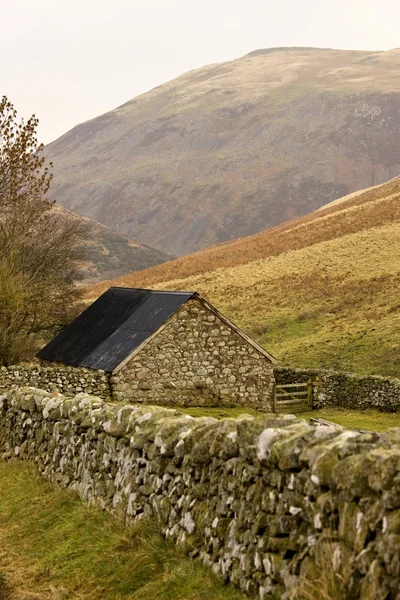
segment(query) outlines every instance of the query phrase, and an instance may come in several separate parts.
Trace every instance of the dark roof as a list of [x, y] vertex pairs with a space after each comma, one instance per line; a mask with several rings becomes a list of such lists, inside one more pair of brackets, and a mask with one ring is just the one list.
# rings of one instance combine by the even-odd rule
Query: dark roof
[[110, 288], [72, 322], [38, 353], [39, 358], [75, 366], [82, 366], [111, 372], [123, 361], [144, 341], [153, 333], [189, 299], [196, 294], [192, 292], [157, 291], [128, 288]]

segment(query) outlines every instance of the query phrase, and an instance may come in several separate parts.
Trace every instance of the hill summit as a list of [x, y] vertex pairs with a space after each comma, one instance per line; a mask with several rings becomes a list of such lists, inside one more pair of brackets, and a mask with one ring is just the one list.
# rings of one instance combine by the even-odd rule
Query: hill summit
[[103, 115], [79, 125], [46, 147], [46, 155], [55, 163], [54, 195], [63, 206], [171, 254], [183, 254], [237, 237], [252, 234], [309, 212], [350, 192], [388, 180], [400, 173], [400, 50], [374, 52], [305, 48], [271, 48], [253, 52], [239, 59], [194, 70], [156, 88]]

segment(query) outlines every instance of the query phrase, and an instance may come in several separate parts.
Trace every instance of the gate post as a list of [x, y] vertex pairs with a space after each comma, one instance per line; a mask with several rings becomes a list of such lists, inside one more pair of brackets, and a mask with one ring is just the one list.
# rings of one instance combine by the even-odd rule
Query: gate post
[[307, 387], [307, 399], [309, 408], [312, 409], [313, 407], [313, 386], [312, 382], [308, 382]]

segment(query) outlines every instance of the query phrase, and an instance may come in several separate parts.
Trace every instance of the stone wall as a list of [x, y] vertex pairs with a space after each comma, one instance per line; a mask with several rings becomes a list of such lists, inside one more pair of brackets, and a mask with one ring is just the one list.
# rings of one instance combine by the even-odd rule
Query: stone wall
[[400, 379], [392, 379], [376, 376], [360, 376], [353, 374], [322, 370], [315, 370], [297, 369], [285, 367], [276, 367], [274, 371], [277, 384], [304, 382], [311, 381], [315, 383], [313, 396], [314, 408], [320, 408], [334, 406], [358, 410], [375, 409], [387, 412], [395, 412], [400, 411]]
[[18, 388], [22, 386], [31, 386], [50, 391], [56, 391], [64, 394], [68, 396], [74, 396], [80, 392], [84, 392], [96, 395], [104, 399], [110, 400], [111, 395], [109, 381], [109, 375], [103, 371], [95, 370], [84, 368], [69, 367], [52, 363], [51, 366], [35, 365], [24, 364], [8, 367], [0, 366], [0, 393], [13, 388]]
[[242, 405], [271, 411], [274, 376], [272, 362], [205, 306], [197, 300], [190, 300], [178, 311], [163, 330], [159, 333], [129, 362], [111, 379], [114, 398], [122, 401], [131, 400], [166, 405], [212, 405], [217, 406]]
[[84, 395], [71, 399], [42, 391], [27, 388], [9, 391], [0, 402], [0, 447], [3, 457], [15, 457], [35, 461], [40, 472], [50, 480], [76, 490], [84, 500], [109, 510], [129, 522], [143, 515], [157, 518], [164, 533], [207, 564], [225, 580], [237, 584], [251, 596], [263, 600], [289, 600], [301, 577], [328, 580], [334, 570], [342, 579], [340, 597], [347, 600], [399, 600], [400, 562], [400, 429], [394, 429], [381, 436], [347, 431], [338, 426], [313, 426], [292, 416], [217, 420], [184, 416], [171, 409], [133, 405], [115, 406]]

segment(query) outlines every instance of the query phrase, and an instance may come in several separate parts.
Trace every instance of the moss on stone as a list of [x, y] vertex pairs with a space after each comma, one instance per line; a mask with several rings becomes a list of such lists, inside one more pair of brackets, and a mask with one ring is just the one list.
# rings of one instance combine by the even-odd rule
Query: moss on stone
[[[4, 456], [34, 460], [40, 471], [51, 480], [76, 490], [84, 500], [110, 511], [128, 523], [144, 516], [158, 519], [160, 529], [189, 552], [197, 554], [225, 579], [236, 582], [250, 594], [279, 597], [293, 589], [301, 576], [323, 568], [327, 548], [332, 552], [331, 560], [344, 583], [345, 597], [356, 599], [358, 592], [369, 593], [363, 582], [375, 577], [390, 593], [398, 577], [400, 537], [398, 513], [400, 506], [399, 449], [396, 432], [380, 437], [348, 432], [339, 427], [321, 427], [298, 420], [267, 415], [259, 419], [248, 417], [220, 421], [205, 417], [196, 419], [162, 407], [108, 404], [84, 394], [68, 399], [47, 392], [26, 389], [10, 391], [1, 405], [0, 440]], [[382, 569], [373, 566], [377, 559]], [[379, 589], [374, 578], [373, 589]]]

